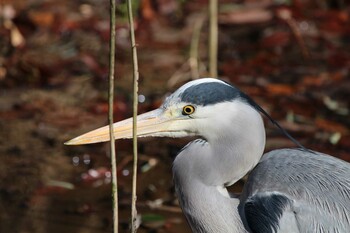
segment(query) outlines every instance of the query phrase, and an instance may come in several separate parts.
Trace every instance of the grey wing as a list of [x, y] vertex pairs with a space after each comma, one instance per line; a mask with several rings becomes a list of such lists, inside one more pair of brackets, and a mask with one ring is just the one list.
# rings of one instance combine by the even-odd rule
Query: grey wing
[[313, 153], [301, 150], [284, 149], [282, 150], [275, 150], [267, 154], [265, 154], [257, 166], [251, 173], [245, 186], [241, 198], [240, 210], [243, 221], [247, 227], [253, 232], [333, 232], [335, 233], [350, 232], [350, 164], [346, 162], [327, 155], [315, 152]]
[[299, 233], [298, 225], [293, 210], [292, 202], [289, 198], [282, 194], [276, 193], [259, 193], [248, 198], [245, 202], [243, 208], [245, 224], [248, 229], [252, 232], [257, 233], [283, 232], [294, 233]]

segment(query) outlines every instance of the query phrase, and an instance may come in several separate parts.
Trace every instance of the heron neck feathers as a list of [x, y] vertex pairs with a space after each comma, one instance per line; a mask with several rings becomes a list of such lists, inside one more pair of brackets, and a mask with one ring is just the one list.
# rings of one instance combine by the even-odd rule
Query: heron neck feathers
[[[201, 121], [197, 123], [198, 131], [206, 140], [196, 140], [187, 145], [179, 154], [174, 161], [173, 168], [175, 187], [182, 208], [194, 232], [208, 233], [211, 232], [245, 232], [242, 222], [237, 209], [239, 203], [238, 199], [228, 197], [218, 190], [225, 187], [233, 184], [247, 174], [250, 170], [254, 168], [262, 156], [265, 144], [265, 131], [262, 119], [257, 111], [245, 103], [237, 102], [232, 107], [224, 110], [226, 116], [218, 117], [217, 122], [209, 126], [201, 125]], [[220, 111], [222, 106], [214, 105]], [[231, 115], [231, 119], [226, 117]], [[236, 112], [238, 107], [239, 112]]]
[[205, 143], [201, 140], [196, 140], [184, 148], [174, 163], [184, 163], [189, 165], [191, 175], [195, 176], [207, 185], [220, 186], [227, 186], [231, 185], [243, 177], [256, 166], [263, 153], [265, 145], [265, 128], [260, 114], [251, 106], [241, 101], [236, 101], [227, 106], [227, 103], [212, 105], [210, 112], [219, 113], [215, 117], [216, 121], [208, 125], [208, 120], [198, 121], [196, 125], [200, 135], [205, 138]]

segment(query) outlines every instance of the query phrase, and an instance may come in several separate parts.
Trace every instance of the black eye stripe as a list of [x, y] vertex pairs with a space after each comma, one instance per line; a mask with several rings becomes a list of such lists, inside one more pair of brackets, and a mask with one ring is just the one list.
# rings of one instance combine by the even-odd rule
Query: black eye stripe
[[183, 93], [181, 93], [180, 98], [182, 102], [189, 103], [202, 106], [212, 105], [223, 102], [227, 101], [231, 101], [240, 97], [242, 97], [242, 93], [236, 88], [230, 85], [220, 82], [206, 82], [190, 86], [185, 89]]

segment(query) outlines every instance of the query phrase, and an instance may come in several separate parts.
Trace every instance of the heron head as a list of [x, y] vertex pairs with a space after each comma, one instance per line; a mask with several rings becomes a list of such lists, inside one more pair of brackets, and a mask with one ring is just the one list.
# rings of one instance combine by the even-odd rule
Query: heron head
[[[245, 117], [244, 114], [239, 114], [239, 109], [232, 107], [234, 103], [246, 106], [256, 112], [249, 104], [250, 98], [247, 99], [245, 95], [236, 88], [218, 79], [206, 78], [192, 81], [185, 84], [168, 97], [158, 109], [142, 114], [137, 117], [137, 137], [182, 137], [199, 135], [205, 137], [209, 137], [216, 130], [224, 130], [217, 125], [224, 125], [232, 123], [232, 117], [228, 116]], [[109, 133], [109, 126], [105, 126], [77, 137], [65, 143], [68, 145], [76, 145], [103, 142], [110, 140]], [[131, 118], [115, 123], [114, 124], [114, 135], [115, 139], [132, 138], [133, 119]]]

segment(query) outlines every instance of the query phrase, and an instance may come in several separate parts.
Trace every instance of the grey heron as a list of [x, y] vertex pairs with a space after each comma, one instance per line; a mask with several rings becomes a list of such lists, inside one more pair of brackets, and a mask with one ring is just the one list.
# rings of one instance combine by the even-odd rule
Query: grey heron
[[[265, 127], [260, 113], [266, 115], [276, 124], [261, 107], [245, 94], [235, 87], [223, 81], [210, 78], [205, 78], [186, 83], [166, 99], [160, 108], [138, 116], [138, 137], [174, 137], [199, 136], [196, 140], [192, 141], [181, 150], [173, 162], [173, 174], [176, 192], [182, 209], [193, 232], [204, 233], [279, 232], [325, 232], [350, 233], [350, 164], [335, 157], [303, 148], [274, 150], [263, 155], [265, 144]], [[73, 139], [65, 144], [74, 145], [109, 141], [109, 128], [106, 126]], [[132, 138], [132, 118], [114, 124], [115, 139]], [[251, 172], [241, 194], [237, 196], [231, 195], [226, 188]]]

